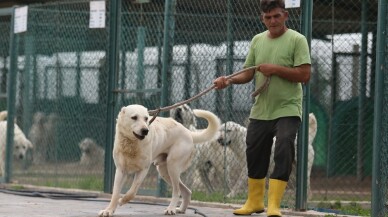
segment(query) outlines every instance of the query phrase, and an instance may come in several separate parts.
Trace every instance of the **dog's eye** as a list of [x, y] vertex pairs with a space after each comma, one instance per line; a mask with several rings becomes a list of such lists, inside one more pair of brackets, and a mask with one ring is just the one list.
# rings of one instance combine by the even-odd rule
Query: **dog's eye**
[[145, 117], [145, 122], [147, 122], [148, 121], [148, 117]]
[[136, 116], [132, 116], [131, 119], [133, 120], [137, 120], [139, 118]]

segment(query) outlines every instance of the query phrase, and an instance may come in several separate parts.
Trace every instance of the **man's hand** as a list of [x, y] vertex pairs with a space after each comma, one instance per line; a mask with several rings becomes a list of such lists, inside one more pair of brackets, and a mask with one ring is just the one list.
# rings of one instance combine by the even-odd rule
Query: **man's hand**
[[231, 84], [232, 84], [232, 80], [230, 79], [226, 79], [226, 77], [225, 76], [221, 76], [217, 78], [213, 81], [214, 86], [215, 84], [215, 89], [223, 89]]
[[268, 77], [272, 75], [273, 74], [275, 74], [277, 69], [276, 66], [277, 65], [269, 64], [261, 64], [259, 65], [258, 65], [256, 69], [261, 72], [264, 76]]
[[269, 77], [273, 75], [275, 75], [293, 82], [302, 82], [304, 83], [309, 81], [310, 77], [311, 69], [311, 65], [309, 64], [303, 64], [299, 66], [291, 67], [286, 67], [278, 65], [272, 64], [260, 64], [255, 68], [259, 71], [265, 76]]

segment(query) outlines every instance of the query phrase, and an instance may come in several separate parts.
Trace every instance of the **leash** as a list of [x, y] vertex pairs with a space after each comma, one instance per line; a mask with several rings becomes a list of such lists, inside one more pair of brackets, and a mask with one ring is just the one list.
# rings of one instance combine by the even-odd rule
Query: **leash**
[[[154, 116], [153, 117], [150, 121], [149, 124], [151, 124], [155, 119], [161, 111], [167, 111], [182, 105], [190, 102], [197, 99], [216, 87], [215, 85], [212, 85], [198, 94], [186, 100], [176, 103], [172, 105], [161, 108], [155, 109], [156, 110], [151, 110], [150, 109], [149, 114]], [[255, 97], [264, 91], [268, 86], [270, 82], [270, 77], [266, 77], [266, 79], [264, 83], [256, 90], [250, 95], [253, 97]], [[236, 72], [230, 75], [226, 76], [226, 79], [228, 79], [256, 68], [256, 66], [252, 66], [254, 67], [249, 67], [242, 70]]]

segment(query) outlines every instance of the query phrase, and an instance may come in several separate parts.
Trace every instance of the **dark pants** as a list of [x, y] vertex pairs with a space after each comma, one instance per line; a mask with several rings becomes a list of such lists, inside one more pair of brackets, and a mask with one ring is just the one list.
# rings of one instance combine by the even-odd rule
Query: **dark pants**
[[276, 137], [274, 157], [275, 166], [270, 178], [284, 181], [288, 181], [291, 172], [295, 154], [295, 145], [294, 145], [297, 132], [299, 128], [301, 121], [299, 117], [284, 117], [273, 120], [259, 120], [251, 119], [247, 131], [246, 143], [247, 145], [246, 151], [248, 171], [248, 177], [256, 179], [261, 179], [266, 177], [270, 161], [271, 150], [273, 143], [273, 138]]

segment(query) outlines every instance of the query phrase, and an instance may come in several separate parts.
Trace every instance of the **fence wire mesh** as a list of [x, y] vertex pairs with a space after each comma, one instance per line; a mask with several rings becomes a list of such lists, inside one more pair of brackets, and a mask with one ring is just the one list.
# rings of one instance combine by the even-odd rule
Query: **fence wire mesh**
[[80, 2], [58, 3], [29, 6], [28, 11], [28, 24], [26, 33], [13, 34], [16, 53], [9, 58], [17, 58], [17, 72], [16, 111], [16, 123], [23, 131], [25, 135], [35, 147], [31, 150], [31, 158], [19, 166], [16, 160], [13, 169], [13, 179], [21, 183], [26, 183], [49, 186], [61, 186], [71, 188], [102, 189], [103, 183], [103, 174], [106, 116], [107, 89], [106, 84], [108, 73], [104, 67], [103, 60], [107, 52], [107, 29], [89, 29], [89, 2]]
[[311, 45], [314, 72], [310, 83], [312, 111], [318, 116], [318, 134], [314, 146], [316, 154], [311, 179], [312, 187], [314, 195], [313, 200], [326, 200], [353, 201], [368, 201], [371, 197], [373, 115], [376, 47], [377, 1], [314, 1], [313, 30], [313, 38]]
[[0, 65], [0, 110], [5, 110], [6, 108], [6, 88], [7, 76], [8, 69], [7, 64], [9, 55], [9, 51], [10, 43], [9, 45], [10, 33], [11, 17], [10, 15], [6, 15], [4, 16], [0, 16], [0, 27], [1, 31], [0, 36], [1, 34], [0, 49], [0, 60], [1, 58]]
[[[104, 151], [107, 136], [105, 130], [108, 124], [106, 114], [108, 102], [108, 79], [113, 73], [117, 73], [115, 115], [122, 106], [135, 103], [154, 109], [162, 105], [163, 99], [169, 105], [191, 97], [210, 86], [214, 78], [221, 75], [228, 75], [242, 68], [251, 38], [265, 29], [260, 20], [259, 0], [172, 1], [170, 17], [166, 16], [165, 1], [152, 1], [142, 4], [133, 1], [121, 0], [119, 72], [109, 72], [108, 46], [109, 42], [109, 20], [105, 29], [89, 29], [89, 1], [58, 2], [28, 6], [28, 32], [11, 35], [16, 38], [17, 54], [9, 57], [10, 16], [0, 16], [1, 41], [0, 52], [1, 93], [5, 94], [9, 58], [18, 58], [16, 115], [16, 122], [34, 145], [32, 163], [13, 164], [13, 180], [21, 183], [62, 187], [102, 190], [103, 182], [103, 159]], [[308, 196], [311, 208], [323, 201], [369, 201], [371, 196], [371, 183], [375, 53], [377, 18], [377, 1], [339, 0], [335, 1], [314, 1], [313, 25], [311, 45], [312, 66], [310, 110], [316, 117], [318, 128], [316, 134], [309, 137], [312, 143], [308, 156], [309, 179]], [[253, 83], [211, 92], [189, 104], [191, 109], [197, 108], [210, 110], [219, 116], [223, 123], [224, 141], [230, 141], [230, 146], [212, 145], [203, 150], [203, 146], [198, 146], [198, 156], [183, 177], [193, 191], [193, 199], [211, 201], [241, 203], [246, 199], [245, 161], [243, 151], [247, 119], [252, 101], [250, 94], [254, 88]], [[142, 194], [154, 194], [158, 187], [157, 171], [152, 167], [142, 187]], [[283, 206], [294, 207], [295, 203], [296, 174], [292, 174]], [[291, 8], [287, 26], [300, 32], [301, 14], [302, 8]], [[180, 108], [170, 112], [172, 117], [183, 120], [188, 111]], [[201, 120], [188, 119], [188, 127], [203, 128], [206, 124]], [[109, 1], [106, 1], [106, 17], [109, 19]], [[165, 19], [169, 19], [169, 31], [165, 32]], [[4, 111], [6, 102], [3, 96], [0, 106]], [[168, 89], [165, 100], [162, 95], [166, 85]], [[167, 67], [165, 81], [163, 75], [163, 66]], [[92, 151], [94, 157], [87, 156]]]

